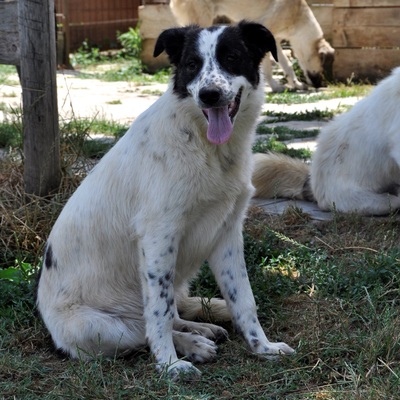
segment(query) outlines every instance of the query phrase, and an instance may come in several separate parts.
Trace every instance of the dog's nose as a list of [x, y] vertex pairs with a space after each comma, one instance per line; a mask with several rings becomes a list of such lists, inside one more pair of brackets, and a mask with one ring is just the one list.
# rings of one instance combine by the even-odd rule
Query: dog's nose
[[207, 87], [209, 88], [204, 88], [199, 91], [199, 97], [202, 102], [206, 105], [209, 106], [213, 106], [215, 105], [220, 101], [221, 97], [221, 90], [215, 87]]

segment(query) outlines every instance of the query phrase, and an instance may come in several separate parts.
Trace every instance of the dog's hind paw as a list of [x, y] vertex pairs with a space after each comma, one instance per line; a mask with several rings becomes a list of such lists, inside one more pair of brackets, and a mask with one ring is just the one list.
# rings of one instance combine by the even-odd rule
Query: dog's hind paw
[[201, 376], [201, 372], [197, 368], [193, 366], [193, 364], [187, 361], [181, 360], [177, 360], [177, 361], [163, 368], [160, 364], [159, 368], [166, 372], [167, 377], [176, 382], [181, 381], [181, 382], [197, 380]]
[[174, 342], [177, 352], [187, 357], [190, 361], [198, 363], [203, 363], [211, 361], [216, 357], [218, 348], [216, 344], [211, 340], [201, 335], [193, 333], [181, 332], [174, 332]]
[[291, 355], [295, 353], [295, 350], [285, 343], [281, 342], [274, 343], [268, 342], [268, 343], [257, 351], [257, 355], [258, 355], [269, 360], [277, 360], [281, 356]]

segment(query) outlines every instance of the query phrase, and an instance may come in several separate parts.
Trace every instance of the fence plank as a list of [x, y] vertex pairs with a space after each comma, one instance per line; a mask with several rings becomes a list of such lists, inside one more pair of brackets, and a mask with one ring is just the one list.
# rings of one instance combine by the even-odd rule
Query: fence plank
[[371, 8], [339, 8], [335, 7], [333, 15], [333, 22], [334, 28], [341, 26], [379, 27], [393, 27], [391, 26], [400, 27], [400, 3], [399, 7]]
[[368, 79], [372, 81], [380, 79], [388, 75], [392, 69], [400, 64], [400, 50], [388, 49], [356, 49], [340, 48], [336, 50], [335, 57], [335, 61], [333, 65], [333, 71], [335, 79], [342, 80], [346, 80], [353, 76], [356, 79]]
[[400, 47], [400, 26], [398, 27], [368, 27], [368, 30], [364, 27], [345, 27], [335, 28], [332, 43], [333, 47], [338, 48], [355, 48], [368, 47], [387, 48]]
[[13, 0], [0, 1], [0, 63], [4, 64], [19, 65], [20, 53], [18, 26], [18, 2]]
[[310, 4], [310, 7], [314, 14], [323, 31], [325, 39], [331, 42], [333, 33], [332, 29], [333, 25], [333, 6], [330, 2], [330, 4], [317, 4], [319, 5]]
[[54, 4], [53, 0], [19, 0], [19, 17], [21, 52], [21, 82], [23, 94], [24, 168], [24, 181], [26, 193], [41, 196], [47, 195], [59, 187], [61, 177], [59, 147], [59, 134], [57, 102], [55, 33]]
[[399, 6], [399, 0], [334, 0], [334, 3], [335, 7], [384, 7]]

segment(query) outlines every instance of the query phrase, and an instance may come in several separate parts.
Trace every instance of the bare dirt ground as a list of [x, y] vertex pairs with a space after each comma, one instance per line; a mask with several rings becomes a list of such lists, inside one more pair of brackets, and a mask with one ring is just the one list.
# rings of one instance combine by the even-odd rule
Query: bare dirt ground
[[[57, 73], [59, 118], [97, 118], [111, 120], [128, 124], [132, 122], [146, 109], [158, 99], [158, 94], [166, 90], [168, 84], [151, 84], [144, 86], [139, 86], [135, 83], [129, 82], [105, 82], [95, 79], [83, 79], [74, 71], [63, 70]], [[324, 110], [336, 109], [341, 105], [352, 105], [359, 99], [353, 98], [324, 100], [317, 103], [299, 104], [264, 104], [263, 111], [274, 111], [291, 113], [317, 109]], [[15, 81], [15, 85], [0, 85], [0, 103], [16, 108], [21, 107], [21, 99], [22, 91], [16, 74], [9, 79]], [[285, 123], [280, 122], [279, 125], [287, 125], [294, 129], [319, 129], [326, 123], [321, 121], [292, 121]], [[0, 121], [6, 117], [5, 113], [0, 110]], [[266, 93], [271, 89], [266, 86]]]

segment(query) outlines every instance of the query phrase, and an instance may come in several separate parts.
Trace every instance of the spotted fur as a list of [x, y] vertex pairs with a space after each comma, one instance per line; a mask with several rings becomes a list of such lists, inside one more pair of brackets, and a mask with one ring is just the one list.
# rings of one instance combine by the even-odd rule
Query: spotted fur
[[[38, 307], [57, 347], [75, 357], [89, 359], [101, 354], [111, 357], [148, 345], [160, 371], [166, 368], [173, 378], [183, 373], [200, 374], [193, 364], [209, 361], [216, 357], [217, 349], [215, 342], [227, 336], [226, 330], [216, 325], [185, 320], [212, 315], [221, 320], [231, 319], [253, 352], [267, 356], [291, 353], [292, 349], [284, 343], [269, 343], [258, 321], [255, 303], [247, 275], [243, 252], [242, 223], [253, 188], [251, 184], [252, 161], [251, 152], [255, 124], [264, 99], [262, 84], [258, 69], [261, 59], [267, 51], [276, 52], [273, 36], [261, 25], [243, 22], [235, 26], [203, 29], [194, 26], [164, 31], [155, 46], [155, 56], [166, 50], [175, 68], [171, 84], [163, 96], [137, 119], [125, 135], [89, 174], [65, 206], [48, 239], [47, 251], [38, 289]], [[237, 113], [232, 113], [233, 130], [225, 144], [212, 144], [207, 136], [208, 120], [203, 108], [226, 108], [231, 103], [235, 103]], [[188, 284], [206, 258], [215, 276], [225, 300], [188, 297]], [[232, 67], [226, 63], [233, 58], [238, 61]], [[185, 356], [186, 360], [179, 359], [177, 354]], [[240, 96], [240, 105], [235, 99]]]

